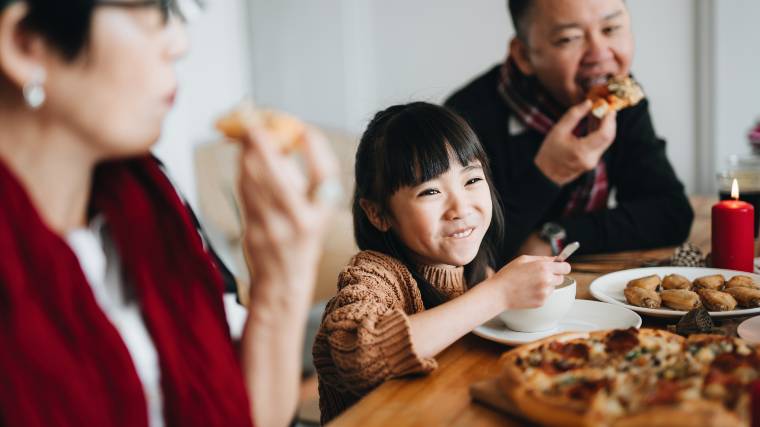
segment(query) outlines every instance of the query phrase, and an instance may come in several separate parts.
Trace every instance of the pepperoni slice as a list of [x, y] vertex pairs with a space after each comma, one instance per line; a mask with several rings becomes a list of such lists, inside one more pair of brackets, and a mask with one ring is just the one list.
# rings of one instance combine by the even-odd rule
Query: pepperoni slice
[[583, 343], [563, 343], [555, 341], [551, 343], [549, 349], [554, 352], [563, 356], [570, 358], [576, 358], [585, 360], [589, 359], [590, 350], [588, 345]]
[[605, 343], [605, 348], [608, 353], [626, 353], [639, 345], [638, 332], [637, 328], [630, 328], [625, 330], [614, 330], [607, 335]]
[[608, 379], [592, 380], [583, 379], [579, 382], [568, 389], [567, 394], [569, 397], [575, 400], [588, 401], [600, 390], [608, 388], [610, 383]]

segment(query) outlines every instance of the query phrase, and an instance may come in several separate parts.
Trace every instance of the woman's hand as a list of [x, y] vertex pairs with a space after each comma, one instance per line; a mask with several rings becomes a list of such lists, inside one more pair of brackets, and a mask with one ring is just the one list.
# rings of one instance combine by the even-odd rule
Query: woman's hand
[[553, 257], [531, 256], [520, 256], [505, 266], [488, 280], [499, 292], [504, 303], [504, 309], [512, 309], [533, 308], [541, 306], [552, 292], [554, 287], [562, 283], [565, 275], [570, 273], [571, 267], [567, 262], [555, 262]]
[[266, 300], [273, 296], [288, 298], [290, 293], [297, 292], [311, 297], [327, 221], [331, 214], [334, 202], [320, 196], [325, 188], [333, 188], [337, 185], [337, 162], [324, 136], [316, 130], [308, 129], [304, 142], [298, 146], [307, 172], [303, 172], [296, 158], [282, 153], [273, 142], [266, 130], [261, 128], [249, 128], [248, 136], [244, 139], [240, 159], [240, 172], [239, 183], [243, 209], [244, 227], [244, 245], [252, 275], [252, 303], [257, 295]]
[[323, 136], [315, 131], [310, 131], [301, 147], [307, 174], [303, 173], [295, 159], [280, 152], [264, 129], [250, 129], [243, 145], [240, 161], [240, 192], [243, 206], [244, 232], [243, 244], [251, 271], [251, 294], [248, 317], [242, 339], [241, 358], [244, 374], [251, 399], [251, 412], [255, 425], [284, 427], [290, 423], [297, 407], [299, 382], [301, 373], [301, 357], [308, 306], [311, 301], [326, 224], [332, 211], [329, 189], [337, 186], [337, 162]]

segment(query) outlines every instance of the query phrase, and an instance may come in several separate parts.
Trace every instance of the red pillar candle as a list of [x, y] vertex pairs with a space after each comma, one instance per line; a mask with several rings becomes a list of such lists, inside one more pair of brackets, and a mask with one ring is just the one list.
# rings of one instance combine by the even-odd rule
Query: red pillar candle
[[754, 248], [754, 209], [751, 204], [738, 200], [738, 186], [735, 179], [732, 186], [732, 197], [736, 200], [723, 200], [712, 206], [712, 263], [714, 267], [752, 272], [753, 268]]

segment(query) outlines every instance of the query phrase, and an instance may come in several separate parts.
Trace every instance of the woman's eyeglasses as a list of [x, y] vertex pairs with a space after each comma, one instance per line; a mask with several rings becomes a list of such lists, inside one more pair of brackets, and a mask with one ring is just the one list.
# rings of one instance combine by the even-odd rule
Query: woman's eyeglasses
[[186, 19], [179, 5], [180, 0], [100, 0], [95, 3], [100, 6], [104, 6], [130, 8], [156, 8], [161, 12], [162, 23], [167, 24], [172, 17], [177, 17], [182, 20]]

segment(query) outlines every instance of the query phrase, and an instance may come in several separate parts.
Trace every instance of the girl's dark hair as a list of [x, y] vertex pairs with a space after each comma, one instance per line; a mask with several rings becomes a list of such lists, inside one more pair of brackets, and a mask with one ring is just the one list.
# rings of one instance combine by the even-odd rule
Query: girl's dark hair
[[480, 161], [490, 189], [493, 207], [492, 220], [477, 255], [465, 268], [465, 279], [468, 286], [473, 286], [485, 279], [488, 268], [494, 264], [496, 252], [501, 247], [504, 225], [504, 218], [500, 202], [491, 181], [488, 158], [476, 135], [464, 119], [446, 108], [423, 102], [392, 106], [376, 114], [369, 124], [360, 141], [356, 156], [355, 173], [356, 183], [352, 207], [355, 238], [360, 249], [378, 251], [399, 259], [409, 268], [418, 284], [426, 307], [431, 308], [445, 301], [444, 297], [429, 283], [420, 276], [412, 263], [407, 249], [393, 231], [383, 232], [373, 226], [360, 204], [362, 198], [374, 203], [379, 207], [381, 215], [389, 216], [389, 199], [401, 187], [418, 185], [445, 173], [450, 167], [450, 154], [461, 164], [466, 165], [474, 161]]

